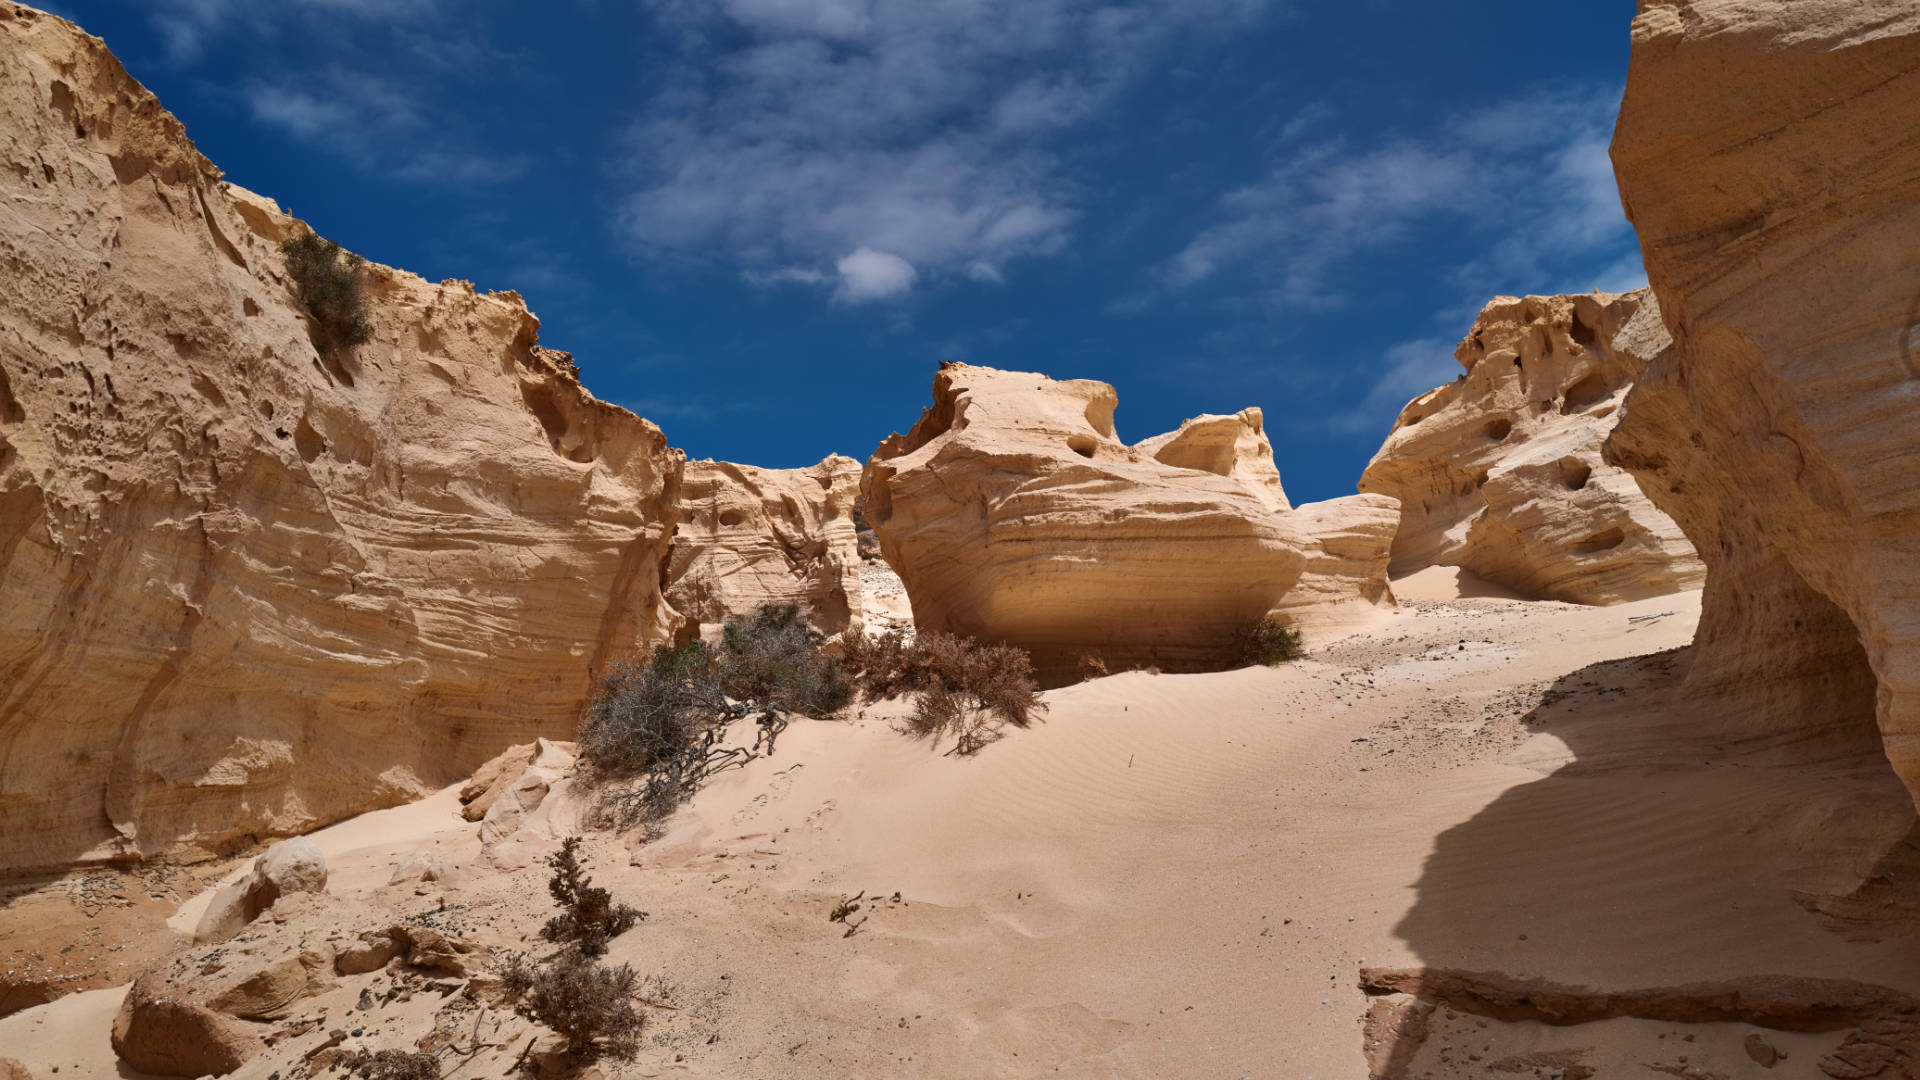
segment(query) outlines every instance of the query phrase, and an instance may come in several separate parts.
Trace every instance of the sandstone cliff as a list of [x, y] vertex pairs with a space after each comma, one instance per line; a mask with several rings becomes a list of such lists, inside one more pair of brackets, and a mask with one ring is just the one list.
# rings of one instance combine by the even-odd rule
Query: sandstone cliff
[[1708, 563], [1708, 578], [1691, 677], [1694, 688], [1744, 703], [1756, 736], [1802, 737], [1877, 727], [1895, 770], [1920, 800], [1920, 307], [1914, 273], [1920, 240], [1920, 9], [1899, 0], [1644, 0], [1635, 22], [1628, 86], [1612, 149], [1617, 176], [1674, 349], [1652, 363], [1628, 399], [1626, 417], [1607, 445], [1610, 459], [1635, 470], [1654, 499], [1686, 528]]
[[1639, 599], [1700, 584], [1704, 568], [1680, 528], [1648, 500], [1630, 474], [1602, 461], [1601, 448], [1642, 360], [1613, 348], [1615, 336], [1648, 295], [1641, 293], [1493, 299], [1455, 352], [1465, 375], [1410, 402], [1360, 480], [1360, 490], [1394, 496], [1401, 501], [1402, 517], [1393, 545], [1392, 571], [1400, 575], [1435, 565], [1459, 566], [1528, 597], [1601, 604]]
[[1053, 678], [1072, 670], [1082, 655], [1100, 656], [1111, 669], [1147, 663], [1178, 670], [1226, 663], [1236, 629], [1282, 606], [1313, 558], [1317, 596], [1359, 597], [1380, 577], [1373, 601], [1384, 593], [1385, 550], [1391, 532], [1358, 528], [1352, 538], [1361, 549], [1371, 535], [1377, 554], [1338, 545], [1324, 550], [1299, 530], [1304, 518], [1289, 510], [1258, 410], [1192, 419], [1178, 431], [1128, 446], [1114, 432], [1117, 393], [1105, 383], [949, 364], [934, 379], [934, 403], [909, 433], [886, 439], [869, 463], [862, 481], [867, 517], [910, 596], [916, 625], [1016, 644], [1032, 652], [1038, 669]]
[[571, 733], [593, 669], [612, 654], [670, 634], [675, 623], [658, 581], [677, 511], [682, 460], [655, 426], [586, 393], [566, 356], [537, 346], [537, 322], [514, 293], [488, 295], [373, 265], [367, 275], [373, 341], [351, 352], [320, 353], [277, 246], [303, 227], [266, 200], [224, 183], [162, 106], [96, 41], [59, 19], [3, 2], [0, 6], [0, 515], [0, 868], [213, 851], [411, 798], [457, 778], [511, 743]]
[[668, 574], [668, 597], [676, 611], [696, 624], [698, 632], [712, 636], [730, 617], [749, 614], [766, 604], [799, 604], [820, 633], [831, 635], [862, 626], [860, 562], [853, 511], [862, 467], [854, 459], [833, 455], [810, 468], [778, 470], [710, 461], [689, 462], [682, 486], [683, 517], [673, 543]]

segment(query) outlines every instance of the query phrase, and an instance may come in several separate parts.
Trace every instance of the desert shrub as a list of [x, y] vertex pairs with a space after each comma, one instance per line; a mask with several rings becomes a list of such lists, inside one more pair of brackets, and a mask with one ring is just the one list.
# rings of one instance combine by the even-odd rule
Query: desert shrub
[[587, 956], [599, 956], [607, 952], [607, 939], [617, 936], [645, 917], [645, 913], [624, 903], [614, 904], [608, 890], [593, 886], [581, 867], [576, 853], [581, 841], [577, 836], [564, 839], [560, 850], [547, 859], [554, 872], [549, 882], [549, 890], [561, 912], [548, 921], [541, 933], [546, 940], [574, 944]]
[[[608, 672], [586, 710], [579, 736], [582, 764], [600, 789], [599, 804], [603, 820], [619, 828], [646, 825], [651, 831], [717, 773], [773, 751], [775, 739], [795, 711], [823, 718], [840, 711], [853, 697], [834, 658], [824, 653], [820, 636], [807, 627], [796, 605], [769, 605], [752, 616], [728, 621], [718, 650], [697, 642], [680, 649], [657, 648], [649, 660], [617, 662]], [[759, 731], [752, 748], [723, 745], [727, 724], [749, 715], [755, 715]]]
[[984, 645], [969, 639], [938, 631], [920, 633], [910, 641], [897, 630], [870, 640], [858, 637], [844, 645], [843, 667], [863, 695], [870, 700], [906, 696], [915, 708], [905, 727], [915, 735], [932, 739], [953, 738], [952, 752], [970, 755], [998, 737], [1002, 725], [1027, 726], [1034, 712], [1042, 709], [1029, 655], [1025, 651], [1007, 644]]
[[567, 1056], [578, 1064], [604, 1056], [630, 1060], [636, 1055], [645, 1018], [633, 1008], [641, 982], [630, 965], [610, 966], [593, 961], [578, 948], [568, 947], [538, 968], [514, 957], [517, 971], [502, 969], [503, 986], [517, 999], [521, 1012], [568, 1039]]
[[440, 1066], [438, 1058], [433, 1053], [385, 1049], [377, 1051], [359, 1050], [343, 1056], [335, 1063], [363, 1080], [439, 1080]]
[[1242, 627], [1236, 634], [1235, 645], [1238, 656], [1243, 663], [1273, 666], [1300, 658], [1303, 654], [1301, 633], [1296, 629], [1268, 615]]
[[1078, 675], [1081, 682], [1090, 681], [1094, 679], [1106, 677], [1110, 674], [1109, 668], [1102, 657], [1092, 652], [1086, 652], [1081, 654], [1078, 661]]
[[373, 329], [365, 309], [364, 281], [365, 263], [359, 256], [342, 250], [339, 245], [308, 232], [284, 241], [282, 247], [289, 273], [318, 330], [318, 346], [322, 352], [355, 347], [371, 340]]
[[766, 605], [751, 616], [729, 620], [724, 627], [719, 660], [720, 685], [726, 694], [736, 699], [762, 702], [780, 710], [820, 717], [835, 715], [850, 702], [853, 693], [842, 676], [838, 662], [820, 651], [825, 639], [809, 627], [798, 605]]

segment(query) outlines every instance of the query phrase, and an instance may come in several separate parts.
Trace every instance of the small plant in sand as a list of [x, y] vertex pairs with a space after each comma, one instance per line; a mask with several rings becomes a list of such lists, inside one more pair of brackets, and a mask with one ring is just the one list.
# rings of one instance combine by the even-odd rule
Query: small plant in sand
[[1268, 615], [1241, 628], [1236, 635], [1235, 646], [1239, 659], [1247, 665], [1275, 666], [1299, 658], [1303, 655], [1302, 638], [1299, 630]]
[[500, 967], [503, 988], [524, 1014], [567, 1038], [567, 1056], [575, 1065], [606, 1057], [630, 1060], [637, 1054], [645, 1017], [633, 1007], [640, 996], [640, 979], [629, 964], [615, 966], [594, 962], [577, 947], [569, 945], [543, 964], [535, 965], [520, 956], [509, 957]]
[[952, 754], [971, 755], [998, 737], [1004, 724], [1025, 728], [1034, 712], [1043, 710], [1028, 653], [1012, 645], [983, 645], [970, 639], [936, 631], [920, 633], [910, 640], [897, 630], [872, 639], [854, 635], [843, 646], [843, 666], [865, 698], [873, 700], [905, 696], [915, 708], [905, 727], [913, 735], [932, 739], [953, 738]]
[[577, 853], [581, 840], [578, 836], [564, 839], [560, 850], [547, 859], [554, 872], [549, 882], [550, 892], [561, 911], [544, 926], [540, 936], [550, 941], [575, 944], [586, 956], [599, 956], [606, 952], [608, 939], [619, 935], [646, 917], [646, 913], [624, 903], [614, 904], [608, 890], [593, 886], [580, 865]]
[[288, 271], [317, 328], [317, 346], [322, 353], [356, 347], [370, 341], [374, 330], [366, 312], [364, 287], [365, 263], [359, 256], [342, 250], [338, 244], [308, 232], [284, 241], [282, 247]]
[[1107, 677], [1110, 673], [1108, 666], [1103, 658], [1092, 652], [1083, 652], [1080, 656], [1078, 662], [1078, 675], [1081, 682], [1085, 682], [1100, 678]]
[[363, 1080], [439, 1080], [440, 1066], [438, 1058], [432, 1053], [386, 1049], [377, 1051], [360, 1050], [342, 1056], [335, 1064]]
[[[839, 712], [853, 697], [836, 660], [822, 651], [823, 639], [806, 625], [795, 605], [770, 605], [750, 617], [728, 621], [718, 650], [697, 641], [679, 649], [659, 648], [646, 661], [630, 660], [613, 665], [589, 705], [580, 730], [581, 763], [599, 788], [602, 818], [616, 827], [646, 826], [651, 832], [715, 774], [774, 751], [774, 742], [794, 712], [825, 718]], [[752, 714], [759, 728], [752, 748], [723, 744], [728, 724]]]

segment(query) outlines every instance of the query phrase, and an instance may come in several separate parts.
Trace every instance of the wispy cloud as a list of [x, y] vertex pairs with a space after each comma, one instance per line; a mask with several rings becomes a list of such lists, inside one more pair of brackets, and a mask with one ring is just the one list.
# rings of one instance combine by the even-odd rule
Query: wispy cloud
[[[1587, 89], [1540, 92], [1453, 116], [1424, 136], [1389, 136], [1365, 146], [1337, 138], [1292, 149], [1261, 180], [1221, 197], [1212, 221], [1159, 268], [1161, 289], [1178, 292], [1232, 270], [1258, 281], [1268, 301], [1288, 307], [1325, 308], [1349, 299], [1340, 271], [1356, 255], [1389, 247], [1422, 229], [1443, 225], [1456, 231], [1463, 255], [1446, 273], [1466, 290], [1497, 277], [1556, 281], [1583, 258], [1610, 266], [1631, 233], [1619, 203], [1606, 150], [1619, 91]], [[1326, 119], [1321, 106], [1310, 105], [1282, 130], [1296, 137], [1314, 129]]]
[[248, 0], [156, 0], [151, 13], [152, 22], [170, 59], [177, 64], [191, 63], [199, 58], [208, 40], [217, 35], [238, 28], [271, 34], [286, 19], [312, 15], [346, 16], [360, 20], [389, 23], [416, 21], [437, 13], [444, 0], [280, 0], [266, 5]]
[[[844, 302], [904, 295], [914, 284], [953, 279], [999, 281], [1008, 262], [1063, 250], [1083, 206], [1064, 143], [1191, 35], [1226, 33], [1272, 15], [1280, 0], [1124, 0], [1099, 6], [1071, 0], [653, 0], [650, 8], [676, 44], [667, 76], [630, 133], [633, 167], [641, 182], [624, 199], [624, 229], [646, 250], [733, 262], [757, 282], [797, 281], [778, 267], [836, 267], [817, 279]], [[871, 276], [882, 254], [894, 259], [884, 279]]]
[[1331, 414], [1327, 420], [1328, 427], [1335, 432], [1347, 433], [1378, 432], [1412, 399], [1457, 377], [1463, 371], [1454, 356], [1455, 344], [1440, 337], [1401, 342], [1385, 350], [1380, 370], [1356, 407]]
[[245, 99], [253, 119], [346, 158], [362, 170], [403, 182], [460, 187], [507, 182], [523, 176], [532, 164], [526, 155], [488, 152], [429, 121], [420, 103], [425, 99], [411, 87], [377, 75], [338, 67], [246, 86]]

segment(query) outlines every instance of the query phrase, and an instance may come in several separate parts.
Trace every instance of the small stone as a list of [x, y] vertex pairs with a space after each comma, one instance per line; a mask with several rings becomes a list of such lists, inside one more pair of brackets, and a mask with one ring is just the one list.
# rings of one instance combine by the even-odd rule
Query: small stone
[[1761, 1035], [1754, 1033], [1746, 1037], [1744, 1047], [1749, 1057], [1763, 1068], [1771, 1069], [1783, 1055]]

